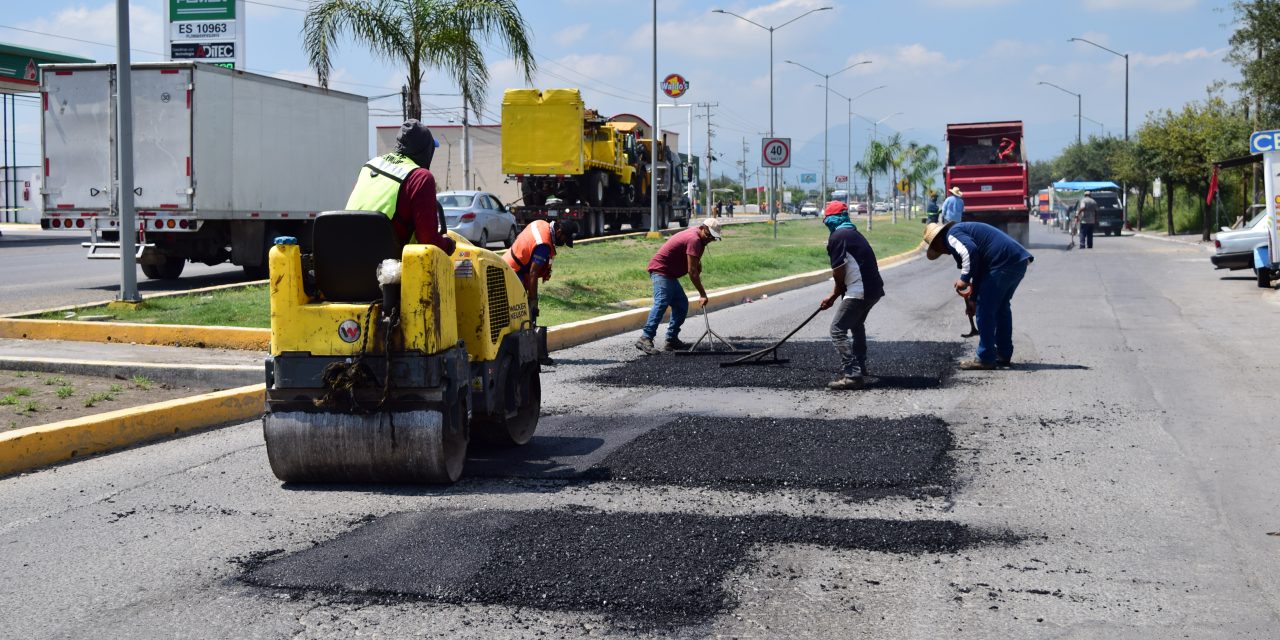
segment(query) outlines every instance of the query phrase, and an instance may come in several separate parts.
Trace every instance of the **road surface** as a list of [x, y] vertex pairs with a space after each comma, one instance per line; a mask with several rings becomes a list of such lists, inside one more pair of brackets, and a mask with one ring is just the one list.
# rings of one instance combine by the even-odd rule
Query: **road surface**
[[[0, 481], [0, 601], [6, 637], [346, 638], [355, 636], [509, 638], [545, 637], [1258, 638], [1280, 636], [1280, 536], [1278, 434], [1267, 388], [1280, 348], [1265, 332], [1277, 311], [1277, 293], [1213, 272], [1201, 247], [1141, 238], [1096, 238], [1094, 250], [1063, 251], [1065, 236], [1032, 226], [1034, 262], [1014, 301], [1017, 369], [960, 373], [937, 363], [972, 351], [950, 261], [916, 260], [884, 272], [888, 296], [870, 313], [870, 368], [882, 384], [860, 392], [833, 393], [817, 387], [835, 363], [822, 341], [828, 313], [799, 333], [787, 368], [731, 372], [694, 357], [616, 367], [640, 357], [629, 334], [558, 352], [559, 367], [545, 375], [540, 435], [526, 450], [477, 453], [464, 480], [452, 488], [283, 486], [270, 475], [258, 423], [243, 424]], [[803, 319], [827, 291], [823, 284], [712, 314], [717, 333], [760, 340], [783, 335]], [[617, 386], [650, 375], [670, 375], [679, 385]], [[683, 338], [696, 338], [701, 322], [692, 317]]]

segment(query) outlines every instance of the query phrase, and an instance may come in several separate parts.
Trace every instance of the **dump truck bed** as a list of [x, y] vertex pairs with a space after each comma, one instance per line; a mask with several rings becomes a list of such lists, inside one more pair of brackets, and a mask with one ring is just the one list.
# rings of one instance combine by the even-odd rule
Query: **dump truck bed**
[[505, 91], [502, 108], [502, 172], [509, 175], [581, 175], [584, 171], [583, 131], [584, 105], [579, 91], [575, 89], [515, 89]]

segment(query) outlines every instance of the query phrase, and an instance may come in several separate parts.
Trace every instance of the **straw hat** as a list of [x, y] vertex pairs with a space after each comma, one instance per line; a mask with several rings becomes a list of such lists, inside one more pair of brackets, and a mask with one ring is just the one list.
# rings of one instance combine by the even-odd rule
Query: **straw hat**
[[[929, 260], [934, 260], [948, 251], [943, 248], [947, 231], [955, 223], [949, 222], [943, 224], [935, 223], [930, 223], [926, 225], [924, 233], [924, 242], [927, 247], [927, 253], [926, 255]], [[939, 238], [943, 238], [939, 242], [935, 243]]]
[[963, 197], [963, 193], [958, 187], [954, 186], [949, 189], [950, 193], [958, 197]]

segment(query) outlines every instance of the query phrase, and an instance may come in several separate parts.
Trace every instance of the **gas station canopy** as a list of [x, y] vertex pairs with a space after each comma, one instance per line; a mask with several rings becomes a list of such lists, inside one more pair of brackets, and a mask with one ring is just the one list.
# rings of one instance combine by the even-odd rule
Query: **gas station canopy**
[[94, 60], [66, 54], [0, 43], [0, 93], [32, 93], [38, 91], [39, 83], [39, 65], [47, 63], [90, 63]]

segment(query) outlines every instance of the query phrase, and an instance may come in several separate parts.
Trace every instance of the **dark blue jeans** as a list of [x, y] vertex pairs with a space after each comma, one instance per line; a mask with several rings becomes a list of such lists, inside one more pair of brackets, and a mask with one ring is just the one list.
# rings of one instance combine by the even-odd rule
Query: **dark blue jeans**
[[1080, 223], [1080, 248], [1093, 248], [1094, 224], [1084, 223]]
[[1024, 261], [1015, 266], [990, 271], [977, 287], [975, 321], [979, 331], [979, 344], [977, 348], [977, 359], [988, 364], [1001, 360], [1010, 360], [1013, 353], [1011, 300], [1016, 290], [1026, 273], [1027, 263]]
[[688, 311], [688, 298], [680, 284], [679, 279], [666, 277], [655, 273], [651, 273], [654, 301], [647, 321], [642, 330], [642, 335], [651, 339], [655, 337], [658, 326], [667, 308], [671, 308], [671, 313], [666, 336], [669, 341], [677, 338]]

